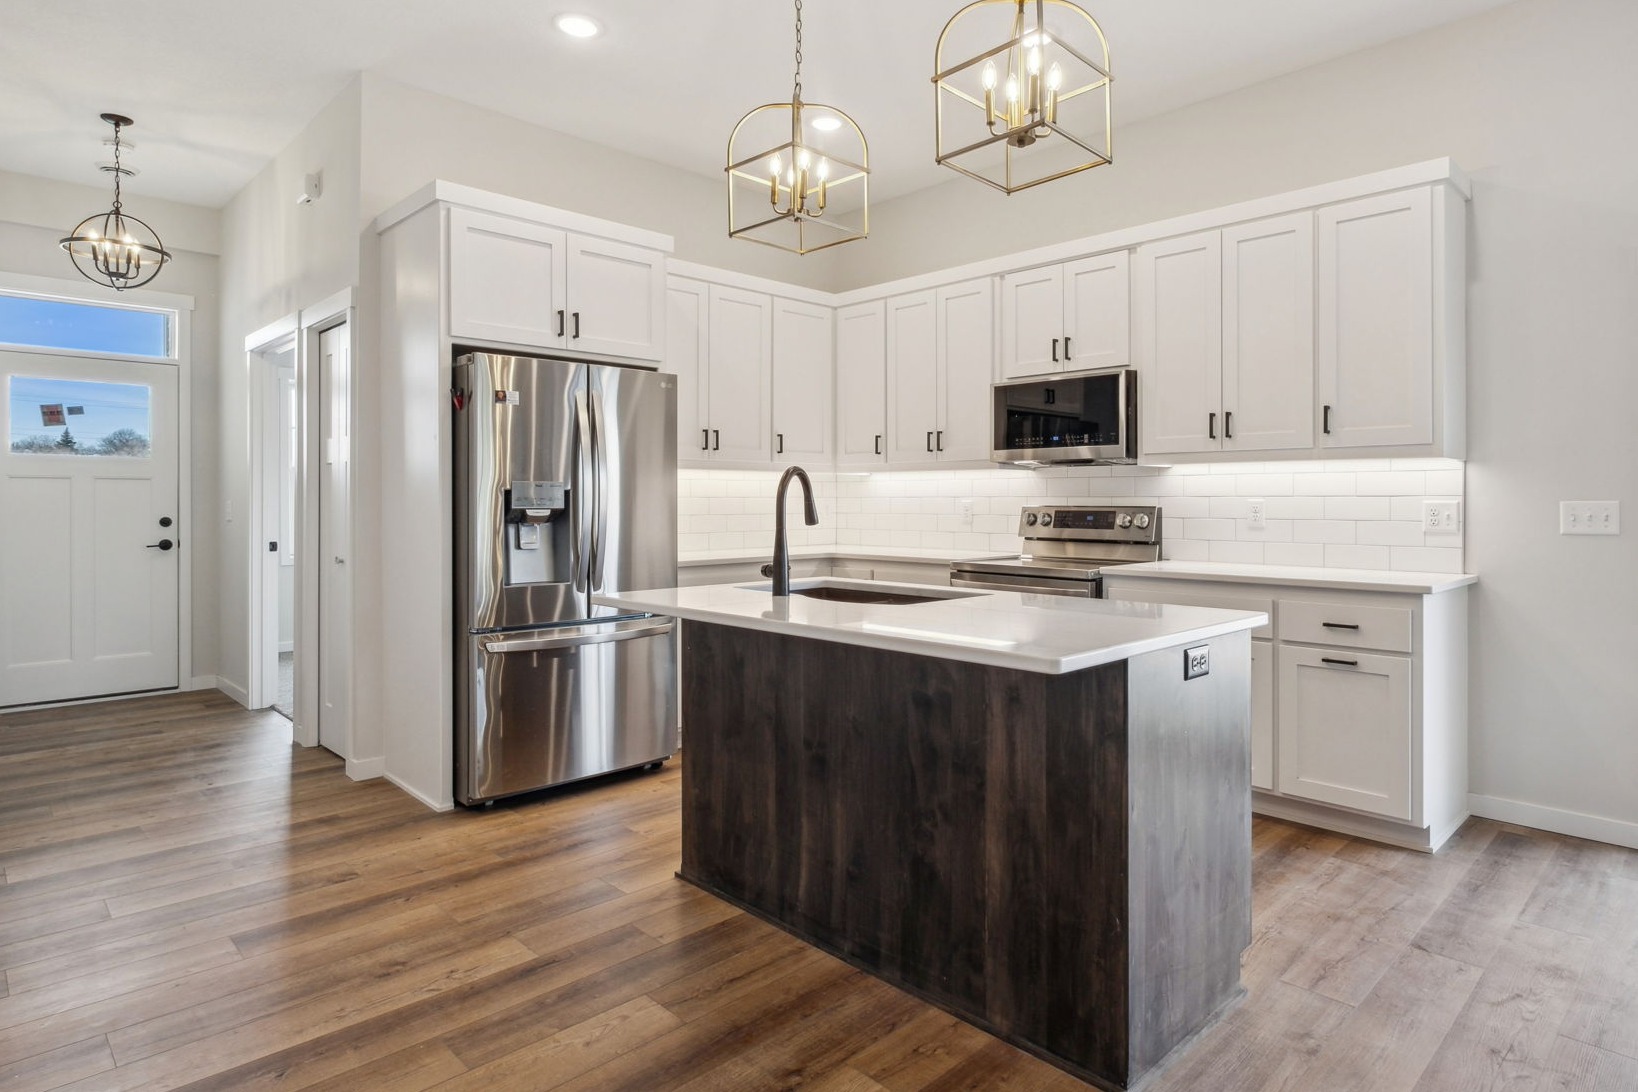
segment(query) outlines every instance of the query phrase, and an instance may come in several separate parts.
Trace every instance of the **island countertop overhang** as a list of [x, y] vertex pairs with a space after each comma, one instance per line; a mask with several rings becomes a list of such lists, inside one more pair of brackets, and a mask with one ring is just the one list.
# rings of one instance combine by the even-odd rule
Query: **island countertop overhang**
[[906, 605], [832, 602], [795, 595], [776, 599], [766, 582], [642, 590], [593, 595], [592, 603], [630, 611], [1046, 674], [1066, 674], [1152, 652], [1255, 628], [1269, 621], [1264, 613], [1178, 605], [1055, 597], [1004, 592], [978, 591], [835, 579], [793, 581], [793, 591], [817, 584], [940, 596], [933, 601]]

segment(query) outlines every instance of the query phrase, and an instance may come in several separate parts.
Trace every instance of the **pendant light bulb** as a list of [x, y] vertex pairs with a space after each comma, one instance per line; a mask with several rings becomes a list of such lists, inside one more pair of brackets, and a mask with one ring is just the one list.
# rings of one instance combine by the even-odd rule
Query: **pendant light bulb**
[[1050, 67], [1047, 74], [1047, 85], [1050, 90], [1056, 91], [1061, 87], [1062, 79], [1062, 71], [1060, 65], [1055, 62]]
[[817, 168], [817, 175], [820, 180], [824, 181], [828, 179], [829, 170], [828, 163], [828, 159], [821, 158]]
[[782, 165], [780, 156], [776, 154], [769, 160], [771, 176], [777, 179], [782, 172]]
[[1038, 75], [1041, 70], [1042, 61], [1041, 52], [1038, 47], [1033, 47], [1029, 50], [1027, 61], [1029, 75]]
[[983, 86], [986, 91], [993, 91], [997, 85], [997, 71], [993, 61], [985, 64], [982, 74], [982, 78]]
[[1019, 85], [1016, 77], [1009, 74], [1005, 88], [1005, 94], [1008, 102], [1012, 103], [1017, 101], [1019, 96]]

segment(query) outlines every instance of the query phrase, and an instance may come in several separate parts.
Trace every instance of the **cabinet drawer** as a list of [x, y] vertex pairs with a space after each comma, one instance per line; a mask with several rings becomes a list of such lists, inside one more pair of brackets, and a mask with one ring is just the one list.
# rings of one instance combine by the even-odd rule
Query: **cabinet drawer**
[[1287, 641], [1410, 653], [1413, 649], [1413, 610], [1406, 608], [1293, 600], [1280, 600], [1281, 638]]
[[1274, 637], [1276, 624], [1275, 601], [1272, 597], [1264, 597], [1199, 591], [1180, 580], [1163, 588], [1150, 584], [1133, 584], [1124, 580], [1105, 580], [1105, 599], [1174, 604], [1267, 613], [1271, 621], [1250, 631], [1252, 637], [1267, 639]]

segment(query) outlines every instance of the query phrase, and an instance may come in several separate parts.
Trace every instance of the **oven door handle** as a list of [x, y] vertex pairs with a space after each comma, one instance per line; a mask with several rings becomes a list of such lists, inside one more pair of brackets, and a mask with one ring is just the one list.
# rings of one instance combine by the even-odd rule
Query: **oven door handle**
[[969, 574], [953, 571], [950, 580], [951, 587], [1012, 592], [1022, 594], [1036, 594], [1088, 598], [1096, 598], [1097, 581], [1071, 581], [1067, 580], [1033, 581], [1028, 578], [1018, 578], [1013, 582], [1006, 582], [1009, 578], [986, 574]]

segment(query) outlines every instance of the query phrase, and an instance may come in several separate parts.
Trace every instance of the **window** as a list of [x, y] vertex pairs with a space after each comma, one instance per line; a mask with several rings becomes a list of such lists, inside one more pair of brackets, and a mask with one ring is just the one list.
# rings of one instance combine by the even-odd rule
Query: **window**
[[174, 312], [0, 292], [0, 344], [15, 347], [112, 354], [167, 359], [172, 358]]
[[8, 384], [9, 449], [13, 454], [112, 456], [148, 459], [151, 445], [151, 389], [144, 385], [12, 376]]

